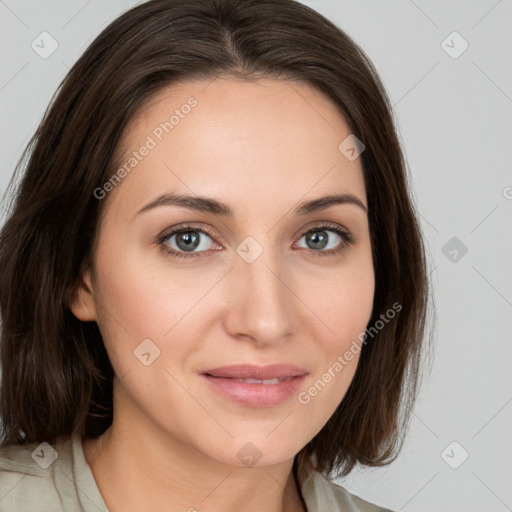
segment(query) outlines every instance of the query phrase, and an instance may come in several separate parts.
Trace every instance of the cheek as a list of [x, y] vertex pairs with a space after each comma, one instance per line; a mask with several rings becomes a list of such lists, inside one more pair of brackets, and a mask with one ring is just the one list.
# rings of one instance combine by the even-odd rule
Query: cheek
[[165, 264], [165, 256], [155, 256], [157, 249], [153, 250], [155, 254], [150, 257], [142, 251], [128, 249], [122, 253], [113, 251], [99, 250], [97, 260], [97, 280], [100, 300], [104, 306], [104, 314], [100, 316], [104, 325], [116, 324], [113, 328], [123, 330], [133, 338], [148, 337], [162, 338], [184, 315], [196, 296], [203, 289], [190, 280], [190, 274], [177, 270], [171, 271]]
[[[162, 335], [171, 328], [173, 319], [169, 307], [159, 294], [159, 290], [151, 282], [151, 268], [136, 260], [136, 256], [130, 248], [118, 249], [123, 246], [115, 241], [115, 237], [109, 238], [105, 235], [104, 240], [99, 244], [96, 259], [96, 273], [95, 293], [97, 300], [97, 322], [111, 361], [117, 375], [121, 377], [133, 369], [142, 366], [134, 357], [134, 350], [145, 340], [150, 339], [160, 349]], [[106, 239], [111, 240], [109, 244], [105, 243]]]
[[[185, 359], [188, 353], [194, 350], [195, 344], [189, 341], [201, 339], [202, 330], [215, 310], [215, 304], [211, 302], [213, 294], [208, 294], [226, 271], [225, 267], [212, 265], [208, 269], [179, 267], [168, 262], [163, 255], [156, 254], [156, 248], [150, 258], [146, 251], [131, 250], [115, 251], [116, 243], [99, 247], [96, 263], [98, 302], [98, 324], [113, 366], [119, 376], [141, 366], [134, 356], [134, 352], [144, 340], [151, 340], [163, 356], [156, 360], [158, 366], [169, 361], [168, 349], [172, 348], [172, 360], [177, 362]], [[188, 343], [173, 343], [173, 340], [184, 340]]]
[[350, 385], [356, 370], [360, 355], [364, 333], [372, 314], [375, 289], [375, 279], [372, 261], [368, 253], [358, 255], [354, 264], [348, 264], [337, 272], [330, 272], [329, 277], [324, 279], [308, 280], [308, 289], [315, 281], [317, 285], [313, 291], [303, 292], [309, 297], [311, 308], [321, 321], [312, 336], [317, 342], [318, 360], [322, 362], [316, 366], [315, 378], [320, 380], [318, 389], [323, 389], [322, 385], [329, 389], [318, 402], [330, 403], [328, 408], [334, 410]]
[[311, 436], [315, 435], [335, 411], [344, 397], [355, 375], [362, 348], [362, 336], [370, 319], [373, 306], [374, 288], [374, 275], [371, 265], [360, 272], [346, 273], [341, 272], [338, 277], [330, 281], [330, 285], [326, 292], [313, 295], [314, 306], [310, 309], [318, 312], [322, 322], [312, 337], [316, 340], [315, 355], [316, 362], [315, 370], [297, 396], [299, 410], [307, 417], [316, 419], [306, 423]]
[[316, 276], [316, 278], [310, 277], [304, 282], [307, 287], [302, 292], [312, 310], [324, 324], [324, 331], [326, 335], [322, 337], [327, 346], [334, 350], [340, 349], [365, 330], [372, 313], [375, 288], [375, 283], [373, 267], [371, 261], [361, 261], [356, 265], [347, 265], [336, 270]]
[[373, 273], [370, 269], [369, 273], [350, 276], [339, 285], [339, 290], [337, 295], [331, 298], [333, 323], [335, 331], [341, 334], [344, 341], [349, 337], [351, 339], [358, 336], [366, 327], [370, 319], [373, 307], [374, 291], [374, 282]]

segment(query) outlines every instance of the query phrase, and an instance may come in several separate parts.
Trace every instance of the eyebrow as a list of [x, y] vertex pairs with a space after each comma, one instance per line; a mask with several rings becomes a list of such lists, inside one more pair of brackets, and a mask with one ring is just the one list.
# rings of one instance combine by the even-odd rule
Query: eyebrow
[[[164, 193], [148, 203], [139, 210], [135, 216], [157, 207], [164, 206], [175, 206], [187, 208], [192, 210], [230, 218], [234, 217], [234, 211], [226, 204], [218, 200], [209, 197], [188, 195], [171, 193]], [[358, 207], [367, 212], [367, 208], [359, 198], [351, 194], [333, 194], [312, 200], [303, 202], [292, 211], [293, 215], [303, 216], [312, 213], [326, 209], [334, 205], [343, 204], [350, 204]]]

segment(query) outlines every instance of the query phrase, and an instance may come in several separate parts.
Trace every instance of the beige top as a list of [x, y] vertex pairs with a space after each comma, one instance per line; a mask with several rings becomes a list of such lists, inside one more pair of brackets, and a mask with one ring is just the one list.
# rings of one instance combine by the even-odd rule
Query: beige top
[[[91, 470], [84, 456], [80, 437], [76, 434], [68, 438], [61, 438], [52, 446], [46, 443], [41, 444], [11, 445], [0, 448], [0, 512], [108, 512]], [[313, 468], [312, 463], [298, 467], [298, 479], [308, 512], [391, 512], [391, 511], [368, 502], [350, 493], [344, 488], [329, 481]]]

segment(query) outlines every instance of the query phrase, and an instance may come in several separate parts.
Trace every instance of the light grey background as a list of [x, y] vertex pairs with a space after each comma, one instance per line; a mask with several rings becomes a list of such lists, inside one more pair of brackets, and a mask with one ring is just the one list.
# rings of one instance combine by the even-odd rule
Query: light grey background
[[[511, 145], [512, 125], [512, 76], [510, 72], [512, 4], [511, 0], [455, 1], [303, 0], [307, 4], [327, 16], [354, 38], [375, 64], [389, 92], [412, 175], [414, 191], [428, 247], [437, 307], [435, 362], [431, 373], [422, 390], [401, 456], [388, 467], [369, 470], [358, 469], [341, 483], [360, 496], [399, 511], [500, 512], [512, 509], [512, 439], [512, 388], [509, 370], [512, 359], [511, 213], [512, 205]], [[54, 1], [0, 0], [1, 40], [0, 95], [2, 156], [0, 174], [0, 192], [4, 190], [16, 163], [65, 73], [101, 29], [122, 11], [134, 5], [135, 1], [63, 0]], [[56, 51], [44, 60], [31, 47], [31, 42], [45, 30], [59, 43]], [[458, 56], [467, 41], [468, 48]]]

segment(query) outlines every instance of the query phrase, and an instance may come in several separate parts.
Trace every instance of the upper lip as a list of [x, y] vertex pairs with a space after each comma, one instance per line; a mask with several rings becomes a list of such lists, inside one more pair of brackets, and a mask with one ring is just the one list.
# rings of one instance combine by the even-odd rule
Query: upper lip
[[308, 373], [305, 369], [293, 365], [285, 364], [275, 364], [264, 366], [259, 366], [251, 364], [239, 364], [237, 365], [230, 365], [204, 371], [203, 374], [209, 375], [214, 377], [235, 378], [250, 378], [263, 380], [267, 379], [291, 377], [295, 377], [304, 375]]

